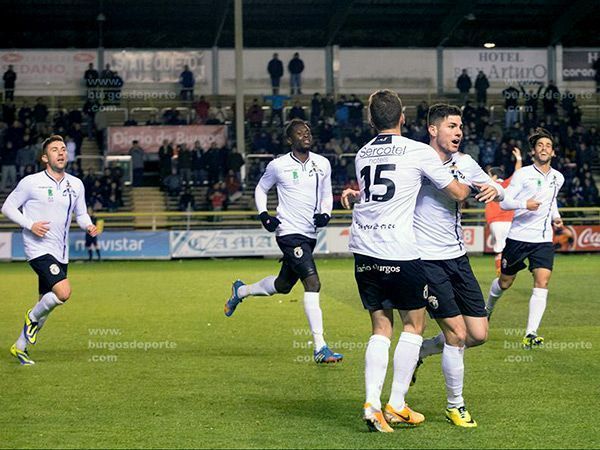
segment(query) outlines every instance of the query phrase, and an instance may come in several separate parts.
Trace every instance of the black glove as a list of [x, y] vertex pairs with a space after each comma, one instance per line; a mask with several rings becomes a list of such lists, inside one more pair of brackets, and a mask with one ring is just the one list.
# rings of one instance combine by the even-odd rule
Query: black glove
[[259, 217], [265, 229], [270, 232], [274, 232], [280, 224], [280, 220], [275, 217], [269, 215], [267, 211], [263, 211], [265, 212], [260, 213]]
[[328, 214], [324, 213], [318, 213], [320, 214], [315, 214], [313, 217], [314, 223], [316, 227], [321, 228], [327, 226], [330, 220], [330, 216]]

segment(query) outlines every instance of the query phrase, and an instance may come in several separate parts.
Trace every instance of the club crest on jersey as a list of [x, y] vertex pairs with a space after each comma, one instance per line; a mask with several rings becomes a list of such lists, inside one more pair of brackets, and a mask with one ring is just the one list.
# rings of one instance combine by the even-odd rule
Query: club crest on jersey
[[48, 196], [48, 202], [53, 202], [54, 200], [53, 192], [52, 188], [48, 188], [47, 194]]
[[439, 305], [439, 303], [436, 297], [432, 295], [427, 298], [427, 300], [431, 308], [435, 310], [438, 309]]
[[60, 273], [60, 269], [57, 264], [52, 264], [49, 266], [49, 270], [52, 275], [57, 275]]
[[299, 174], [297, 170], [295, 168], [292, 172], [292, 179], [294, 184], [299, 184], [300, 182], [299, 178]]
[[313, 176], [313, 174], [318, 174], [322, 176], [324, 176], [324, 172], [317, 166], [315, 161], [311, 161], [311, 168], [309, 171], [309, 176]]
[[63, 194], [64, 198], [65, 197], [68, 195], [75, 195], [76, 193], [73, 189], [69, 181], [67, 179], [65, 191], [64, 189]]
[[294, 250], [294, 256], [297, 258], [301, 258], [303, 255], [303, 251], [301, 247], [295, 247]]

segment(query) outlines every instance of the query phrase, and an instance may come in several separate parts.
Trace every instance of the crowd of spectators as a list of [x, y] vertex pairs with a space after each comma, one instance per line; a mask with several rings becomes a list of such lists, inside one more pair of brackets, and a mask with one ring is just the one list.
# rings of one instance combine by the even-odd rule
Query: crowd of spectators
[[[566, 183], [559, 196], [560, 206], [585, 206], [598, 205], [598, 190], [591, 168], [600, 151], [600, 136], [596, 126], [585, 128], [582, 124], [582, 112], [574, 95], [567, 91], [561, 93], [551, 82], [548, 86], [508, 86], [503, 92], [505, 111], [492, 114], [483, 91], [476, 94], [477, 103], [473, 104], [467, 91], [463, 111], [464, 136], [461, 150], [475, 158], [484, 169], [500, 165], [509, 176], [514, 170], [512, 147], [521, 147], [527, 160], [527, 135], [538, 125], [553, 133], [558, 151], [552, 164], [565, 175]], [[332, 163], [332, 181], [337, 191], [356, 182], [353, 154], [375, 134], [365, 121], [365, 104], [355, 95], [322, 95], [315, 92], [308, 107], [295, 99], [277, 94], [254, 99], [246, 110], [248, 137], [247, 152], [254, 156], [246, 160], [247, 181], [252, 185], [262, 175], [271, 155], [279, 155], [290, 151], [283, 135], [283, 124], [296, 117], [310, 122], [314, 138], [316, 152], [326, 155]], [[0, 121], [0, 191], [10, 191], [20, 178], [39, 169], [36, 158], [44, 138], [51, 134], [61, 134], [66, 140], [70, 162], [80, 155], [84, 135], [95, 136], [102, 144], [105, 125], [96, 120], [97, 102], [88, 98], [82, 110], [67, 111], [59, 105], [51, 111], [39, 97], [32, 106], [25, 100], [18, 109], [11, 99], [2, 105]], [[208, 203], [213, 210], [225, 207], [242, 192], [240, 170], [245, 161], [230, 143], [220, 149], [215, 145], [205, 150], [198, 141], [192, 146], [165, 141], [158, 154], [160, 183], [162, 189], [170, 195], [178, 197], [180, 209], [194, 209]], [[217, 100], [214, 106], [202, 95], [190, 104], [195, 114], [185, 117], [175, 108], [165, 110], [161, 117], [151, 117], [145, 124], [221, 124], [234, 119], [235, 106], [225, 107]], [[114, 210], [122, 205], [121, 180], [115, 180], [115, 187], [105, 174], [87, 185], [89, 198], [97, 208]], [[404, 136], [428, 143], [426, 124], [428, 104], [424, 101], [408, 114], [402, 131]], [[190, 201], [194, 186], [207, 187], [207, 202]], [[134, 185], [140, 185], [143, 174], [144, 154], [141, 148], [141, 171], [134, 171]], [[71, 163], [69, 169], [89, 178], [90, 173], [82, 174], [78, 163]], [[474, 85], [485, 86], [484, 75], [480, 74]], [[138, 125], [134, 119], [125, 125]]]

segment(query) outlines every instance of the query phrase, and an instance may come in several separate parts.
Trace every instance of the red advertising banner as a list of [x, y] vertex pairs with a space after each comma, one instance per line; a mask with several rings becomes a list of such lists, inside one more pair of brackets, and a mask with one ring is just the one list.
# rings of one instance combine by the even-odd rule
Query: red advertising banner
[[[573, 226], [566, 226], [560, 231], [554, 233], [553, 241], [556, 252], [600, 252], [600, 225], [575, 225]], [[491, 235], [489, 232], [489, 227], [485, 226], [485, 253], [493, 253], [491, 242]]]
[[127, 154], [132, 145], [132, 141], [137, 140], [146, 153], [157, 153], [164, 140], [171, 142], [175, 145], [186, 143], [189, 148], [193, 148], [196, 141], [200, 141], [201, 148], [208, 149], [214, 141], [218, 147], [224, 147], [227, 141], [227, 127], [224, 125], [178, 125], [174, 126], [147, 126], [113, 127], [108, 127], [108, 155], [123, 155]]

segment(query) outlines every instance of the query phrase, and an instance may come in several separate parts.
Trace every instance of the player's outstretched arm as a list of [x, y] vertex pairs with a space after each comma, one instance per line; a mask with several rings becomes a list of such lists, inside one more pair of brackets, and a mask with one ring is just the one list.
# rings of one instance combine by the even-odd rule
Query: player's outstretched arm
[[456, 180], [454, 180], [449, 184], [442, 189], [449, 197], [458, 202], [466, 200], [469, 196], [471, 191], [469, 186], [465, 184], [460, 183]]

